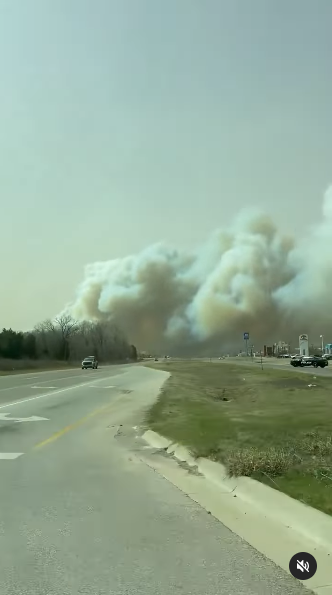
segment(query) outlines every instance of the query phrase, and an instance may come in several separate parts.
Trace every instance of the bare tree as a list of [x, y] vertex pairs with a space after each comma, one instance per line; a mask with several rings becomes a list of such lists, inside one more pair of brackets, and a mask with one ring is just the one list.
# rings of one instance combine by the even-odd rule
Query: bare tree
[[47, 357], [54, 358], [57, 347], [57, 343], [56, 328], [53, 322], [49, 319], [48, 319], [37, 324], [34, 328], [33, 332], [36, 338], [37, 352], [39, 357]]
[[33, 332], [36, 338], [37, 351], [38, 357], [47, 357], [51, 359], [56, 359], [77, 361], [91, 354], [95, 355], [99, 360], [104, 362], [121, 361], [129, 358], [133, 359], [134, 351], [119, 328], [111, 320], [97, 321], [77, 321], [68, 314], [61, 314], [53, 320], [48, 319], [38, 324], [35, 328]]
[[54, 319], [55, 324], [59, 331], [60, 337], [60, 347], [61, 351], [62, 359], [67, 360], [69, 359], [70, 351], [70, 338], [78, 332], [79, 326], [78, 322], [72, 318], [70, 314], [63, 314], [58, 317]]
[[91, 353], [91, 354], [98, 355], [94, 351], [94, 346], [92, 338], [93, 332], [93, 323], [89, 321], [84, 321], [79, 323], [77, 327], [77, 331], [70, 338], [70, 349], [71, 357], [78, 359], [80, 359]]

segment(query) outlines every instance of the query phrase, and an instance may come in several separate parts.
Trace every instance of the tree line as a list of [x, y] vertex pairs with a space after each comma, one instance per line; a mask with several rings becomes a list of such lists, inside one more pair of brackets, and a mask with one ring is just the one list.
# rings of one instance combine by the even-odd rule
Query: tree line
[[126, 338], [118, 327], [110, 321], [96, 322], [85, 321], [78, 322], [68, 314], [64, 314], [52, 320], [48, 319], [40, 323], [30, 332], [19, 332], [4, 328], [0, 334], [0, 357], [17, 360], [25, 358], [34, 359], [44, 359], [64, 361], [78, 361], [89, 355], [95, 355], [98, 360], [106, 362], [127, 360], [137, 360], [137, 351], [135, 345], [130, 345]]

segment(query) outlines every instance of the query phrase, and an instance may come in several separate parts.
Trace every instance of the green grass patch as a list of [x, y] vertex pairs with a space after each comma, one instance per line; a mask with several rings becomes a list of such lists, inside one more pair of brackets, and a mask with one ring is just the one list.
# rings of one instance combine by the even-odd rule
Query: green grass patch
[[179, 443], [186, 445], [195, 457], [205, 457], [224, 463], [232, 476], [246, 475], [259, 480], [329, 514], [332, 514], [332, 377], [319, 375], [315, 379], [310, 375], [292, 370], [260, 368], [252, 365], [247, 366], [220, 362], [220, 364], [192, 361], [154, 363], [152, 368], [168, 370], [172, 375], [165, 384], [157, 401], [148, 412], [146, 418], [147, 427]]

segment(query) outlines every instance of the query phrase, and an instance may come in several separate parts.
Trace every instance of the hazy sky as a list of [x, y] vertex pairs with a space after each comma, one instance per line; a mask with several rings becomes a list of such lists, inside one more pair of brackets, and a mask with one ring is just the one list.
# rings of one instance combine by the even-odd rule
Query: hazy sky
[[85, 263], [125, 256], [161, 239], [179, 248], [191, 248], [204, 240], [214, 228], [227, 226], [242, 208], [249, 205], [263, 207], [285, 231], [303, 235], [310, 224], [319, 220], [323, 192], [332, 180], [332, 0], [2, 0], [0, 0], [0, 167], [1, 195], [0, 226], [1, 268], [0, 325], [27, 329], [39, 320], [56, 314], [74, 295], [77, 284], [81, 281]]

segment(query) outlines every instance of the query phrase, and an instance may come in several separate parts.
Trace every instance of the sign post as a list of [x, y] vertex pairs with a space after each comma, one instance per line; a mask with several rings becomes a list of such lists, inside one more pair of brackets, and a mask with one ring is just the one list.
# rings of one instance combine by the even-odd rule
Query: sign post
[[309, 344], [308, 335], [306, 334], [301, 334], [299, 337], [299, 346], [300, 356], [308, 356], [309, 354]]
[[246, 354], [248, 357], [248, 344], [249, 336], [249, 332], [244, 332], [244, 340], [246, 344]]

